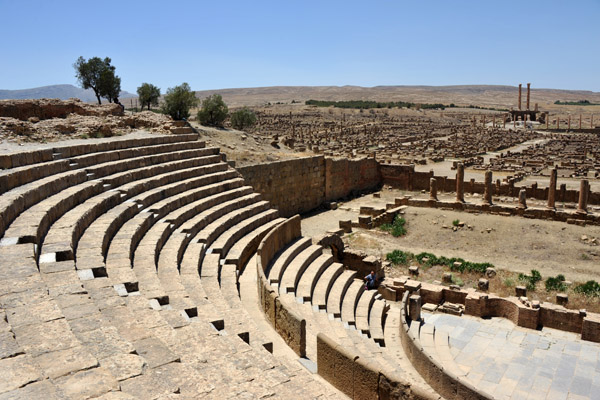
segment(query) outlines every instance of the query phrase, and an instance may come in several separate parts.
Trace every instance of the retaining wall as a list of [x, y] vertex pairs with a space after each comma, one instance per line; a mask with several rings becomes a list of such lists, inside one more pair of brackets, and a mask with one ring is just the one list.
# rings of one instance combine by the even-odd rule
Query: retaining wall
[[255, 191], [260, 192], [264, 199], [270, 201], [273, 207], [278, 209], [283, 217], [289, 217], [298, 213], [304, 213], [316, 209], [324, 203], [349, 196], [353, 196], [363, 192], [378, 189], [381, 185], [381, 179], [379, 171], [379, 165], [375, 159], [367, 158], [354, 160], [327, 158], [320, 156], [315, 156], [246, 166], [237, 168], [244, 178], [247, 184], [251, 185]]
[[408, 382], [394, 373], [379, 370], [376, 366], [362, 359], [350, 349], [338, 344], [320, 332], [317, 336], [317, 356], [318, 372], [322, 377], [349, 397], [353, 399], [404, 399], [427, 400], [439, 399], [438, 397], [426, 392], [421, 388], [413, 386]]
[[301, 236], [300, 217], [296, 215], [278, 225], [267, 234], [260, 244], [257, 251], [257, 286], [260, 303], [267, 318], [276, 331], [284, 340], [290, 348], [296, 352], [300, 357], [304, 357], [306, 353], [306, 321], [296, 311], [291, 309], [281, 302], [277, 293], [271, 286], [266, 278], [265, 271], [276, 254], [287, 244]]

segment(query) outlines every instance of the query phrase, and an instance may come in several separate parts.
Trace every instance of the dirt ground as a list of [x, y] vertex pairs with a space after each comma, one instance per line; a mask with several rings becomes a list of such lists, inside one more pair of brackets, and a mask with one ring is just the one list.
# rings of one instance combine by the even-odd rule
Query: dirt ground
[[[414, 253], [429, 252], [438, 256], [459, 257], [472, 262], [488, 262], [503, 270], [527, 273], [532, 269], [538, 269], [544, 277], [564, 274], [567, 280], [583, 282], [591, 279], [600, 280], [600, 247], [582, 241], [583, 236], [600, 239], [600, 226], [577, 226], [561, 222], [529, 219], [518, 217], [509, 217], [425, 208], [409, 207], [405, 213], [407, 235], [396, 238], [377, 229], [370, 230], [354, 229], [352, 233], [344, 236], [344, 240], [353, 248], [362, 250], [369, 254], [384, 257], [387, 253], [397, 249]], [[339, 204], [339, 209], [319, 213], [302, 219], [303, 235], [313, 236], [331, 229], [337, 229], [339, 219], [357, 220], [360, 205], [375, 205], [382, 206], [407, 193], [395, 190], [383, 190], [379, 199], [369, 195]], [[465, 227], [453, 232], [452, 223], [455, 219], [465, 223]], [[481, 199], [467, 197], [467, 201], [477, 202]]]

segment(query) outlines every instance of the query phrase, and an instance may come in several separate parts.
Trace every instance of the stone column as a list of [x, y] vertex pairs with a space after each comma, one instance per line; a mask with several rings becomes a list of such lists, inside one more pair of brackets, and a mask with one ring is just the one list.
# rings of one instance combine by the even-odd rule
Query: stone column
[[577, 213], [587, 213], [587, 206], [589, 191], [589, 181], [586, 179], [582, 179], [580, 184], [579, 201], [578, 206]]
[[464, 167], [463, 163], [458, 163], [457, 165], [456, 182], [456, 201], [461, 203], [464, 202]]
[[436, 179], [432, 177], [431, 179], [430, 177], [430, 199], [428, 199], [432, 201], [436, 201], [438, 200], [437, 195], [437, 183]]
[[518, 109], [521, 110], [521, 98], [522, 88], [522, 84], [519, 84], [518, 102]]
[[488, 205], [492, 205], [492, 171], [488, 170], [485, 173], [485, 182], [484, 193], [483, 204]]
[[527, 83], [527, 91], [526, 106], [526, 110], [529, 111], [530, 109], [530, 83]]
[[582, 114], [580, 114], [579, 119], [579, 129], [583, 128], [582, 127]]
[[548, 191], [548, 199], [547, 208], [550, 209], [555, 210], [556, 187], [557, 181], [557, 168], [553, 168], [551, 171], [550, 180]]
[[409, 297], [409, 315], [411, 320], [414, 321], [419, 321], [421, 318], [421, 312], [422, 300], [420, 295], [419, 295], [414, 294]]
[[594, 128], [593, 121], [593, 114], [591, 115], [590, 128], [592, 129]]
[[518, 203], [519, 201], [518, 208], [521, 209], [525, 209], [527, 208], [526, 199], [526, 187], [524, 186], [522, 186], [519, 192]]
[[571, 117], [569, 114], [568, 119], [568, 129], [570, 132], [571, 126]]

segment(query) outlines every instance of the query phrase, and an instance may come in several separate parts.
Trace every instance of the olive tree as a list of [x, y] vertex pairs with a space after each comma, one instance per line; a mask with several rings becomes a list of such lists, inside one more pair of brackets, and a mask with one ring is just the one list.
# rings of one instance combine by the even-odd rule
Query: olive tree
[[256, 114], [251, 110], [245, 107], [232, 113], [231, 112], [230, 120], [231, 124], [235, 129], [242, 130], [249, 127], [254, 126], [256, 122]]
[[98, 57], [93, 57], [87, 60], [80, 56], [73, 66], [76, 72], [76, 76], [83, 89], [93, 89], [99, 104], [101, 104], [101, 97], [106, 97], [111, 102], [117, 99], [121, 90], [120, 86], [121, 80], [115, 73], [115, 67], [111, 65], [111, 59], [108, 57], [102, 59]]
[[202, 106], [197, 115], [198, 120], [201, 124], [211, 126], [222, 127], [225, 120], [228, 114], [228, 108], [221, 96], [217, 94], [213, 94], [202, 101]]
[[137, 88], [137, 92], [142, 110], [146, 104], [149, 111], [152, 106], [158, 106], [159, 102], [159, 98], [161, 94], [160, 89], [152, 84], [148, 83], [142, 83], [142, 85]]
[[188, 83], [184, 83], [173, 88], [168, 88], [167, 92], [164, 98], [164, 103], [162, 108], [163, 112], [171, 116], [175, 120], [180, 120], [189, 118], [191, 108], [197, 105], [198, 100], [195, 95], [195, 94], [191, 89]]

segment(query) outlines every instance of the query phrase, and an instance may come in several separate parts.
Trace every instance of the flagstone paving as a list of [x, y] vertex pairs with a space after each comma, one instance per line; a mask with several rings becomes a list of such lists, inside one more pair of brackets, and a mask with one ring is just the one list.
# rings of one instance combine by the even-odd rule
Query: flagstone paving
[[425, 323], [435, 325], [436, 331], [446, 331], [449, 336], [450, 349], [455, 361], [467, 374], [467, 378], [474, 384], [499, 399], [600, 399], [600, 344], [581, 340], [577, 334], [546, 328], [539, 331], [522, 328], [514, 325], [511, 321], [501, 318], [481, 319], [468, 316], [459, 317], [445, 314], [434, 314], [424, 313]]

